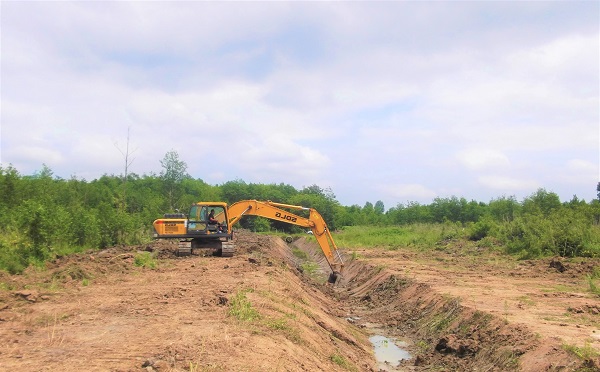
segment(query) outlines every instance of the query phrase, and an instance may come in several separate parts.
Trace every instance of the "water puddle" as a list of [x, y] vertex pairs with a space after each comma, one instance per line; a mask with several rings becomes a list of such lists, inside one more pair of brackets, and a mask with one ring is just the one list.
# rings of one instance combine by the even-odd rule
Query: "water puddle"
[[384, 336], [376, 335], [369, 338], [369, 340], [373, 346], [376, 359], [378, 363], [378, 368], [383, 371], [395, 371], [394, 367], [398, 367], [402, 360], [410, 359], [411, 355], [400, 347], [406, 347], [406, 344], [402, 342], [397, 342]]

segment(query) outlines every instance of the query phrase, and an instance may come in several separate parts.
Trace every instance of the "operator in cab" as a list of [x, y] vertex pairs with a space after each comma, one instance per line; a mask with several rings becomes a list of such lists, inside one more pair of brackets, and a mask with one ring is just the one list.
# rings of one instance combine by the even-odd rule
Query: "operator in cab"
[[213, 225], [217, 225], [218, 227], [218, 232], [223, 232], [223, 229], [221, 225], [217, 219], [215, 217], [215, 210], [213, 209], [212, 208], [208, 216], [208, 224]]
[[209, 224], [218, 225], [219, 223], [215, 218], [214, 213], [215, 215], [215, 213], [214, 209], [211, 209], [211, 210], [208, 217], [208, 222]]

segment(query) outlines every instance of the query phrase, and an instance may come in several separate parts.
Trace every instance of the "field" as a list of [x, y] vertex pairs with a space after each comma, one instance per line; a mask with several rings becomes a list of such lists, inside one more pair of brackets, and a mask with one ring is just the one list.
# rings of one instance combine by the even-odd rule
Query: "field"
[[[595, 285], [600, 259], [557, 259], [518, 260], [469, 242], [449, 240], [429, 250], [352, 247], [344, 250], [347, 264], [342, 279], [334, 286], [325, 283], [327, 273], [317, 245], [310, 237], [297, 237], [291, 245], [276, 237], [254, 234], [241, 230], [236, 237], [239, 254], [229, 258], [198, 254], [180, 258], [174, 255], [176, 244], [165, 240], [137, 246], [121, 246], [62, 257], [48, 263], [45, 270], [30, 268], [22, 275], [0, 274], [0, 370], [181, 371], [411, 371], [598, 370], [600, 347], [600, 302]], [[369, 336], [386, 336], [411, 354], [398, 364], [377, 362]]]

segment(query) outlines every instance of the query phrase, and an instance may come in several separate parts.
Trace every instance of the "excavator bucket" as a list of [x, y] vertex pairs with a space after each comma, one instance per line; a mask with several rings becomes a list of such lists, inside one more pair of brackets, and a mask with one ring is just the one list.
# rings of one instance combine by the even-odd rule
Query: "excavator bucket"
[[328, 283], [332, 284], [336, 284], [341, 278], [341, 274], [338, 272], [333, 272], [329, 275], [328, 282]]

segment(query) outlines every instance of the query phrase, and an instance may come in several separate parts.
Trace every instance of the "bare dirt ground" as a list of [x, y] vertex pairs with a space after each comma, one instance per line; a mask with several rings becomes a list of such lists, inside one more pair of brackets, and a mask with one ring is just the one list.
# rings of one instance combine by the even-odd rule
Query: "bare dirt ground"
[[[0, 371], [67, 371], [78, 370], [103, 371], [360, 371], [401, 370], [408, 371], [597, 370], [600, 347], [600, 299], [587, 292], [585, 278], [600, 262], [588, 260], [572, 262], [554, 260], [510, 261], [488, 252], [469, 251], [476, 248], [453, 245], [433, 252], [358, 250], [348, 262], [342, 280], [334, 286], [325, 284], [317, 273], [300, 272], [289, 245], [280, 239], [241, 232], [236, 235], [238, 254], [230, 258], [209, 256], [175, 257], [176, 243], [159, 241], [146, 246], [113, 248], [58, 259], [45, 270], [30, 270], [21, 276], [0, 275]], [[401, 341], [412, 357], [396, 366], [377, 363], [369, 337], [376, 333]], [[134, 264], [138, 251], [150, 251], [157, 256], [157, 268], [139, 267]], [[302, 238], [291, 244], [323, 264], [315, 243]], [[579, 350], [581, 358], [564, 349]]]
[[587, 259], [571, 260], [558, 258], [518, 261], [505, 256], [498, 258], [488, 254], [481, 256], [456, 251], [438, 252], [422, 254], [403, 252], [364, 252], [365, 257], [372, 265], [382, 265], [392, 272], [414, 279], [430, 286], [438, 292], [459, 298], [462, 305], [498, 316], [512, 323], [524, 324], [544, 337], [559, 339], [566, 344], [582, 346], [588, 345], [600, 351], [600, 298], [590, 292], [586, 274], [591, 274], [595, 267], [600, 267], [600, 261]]

